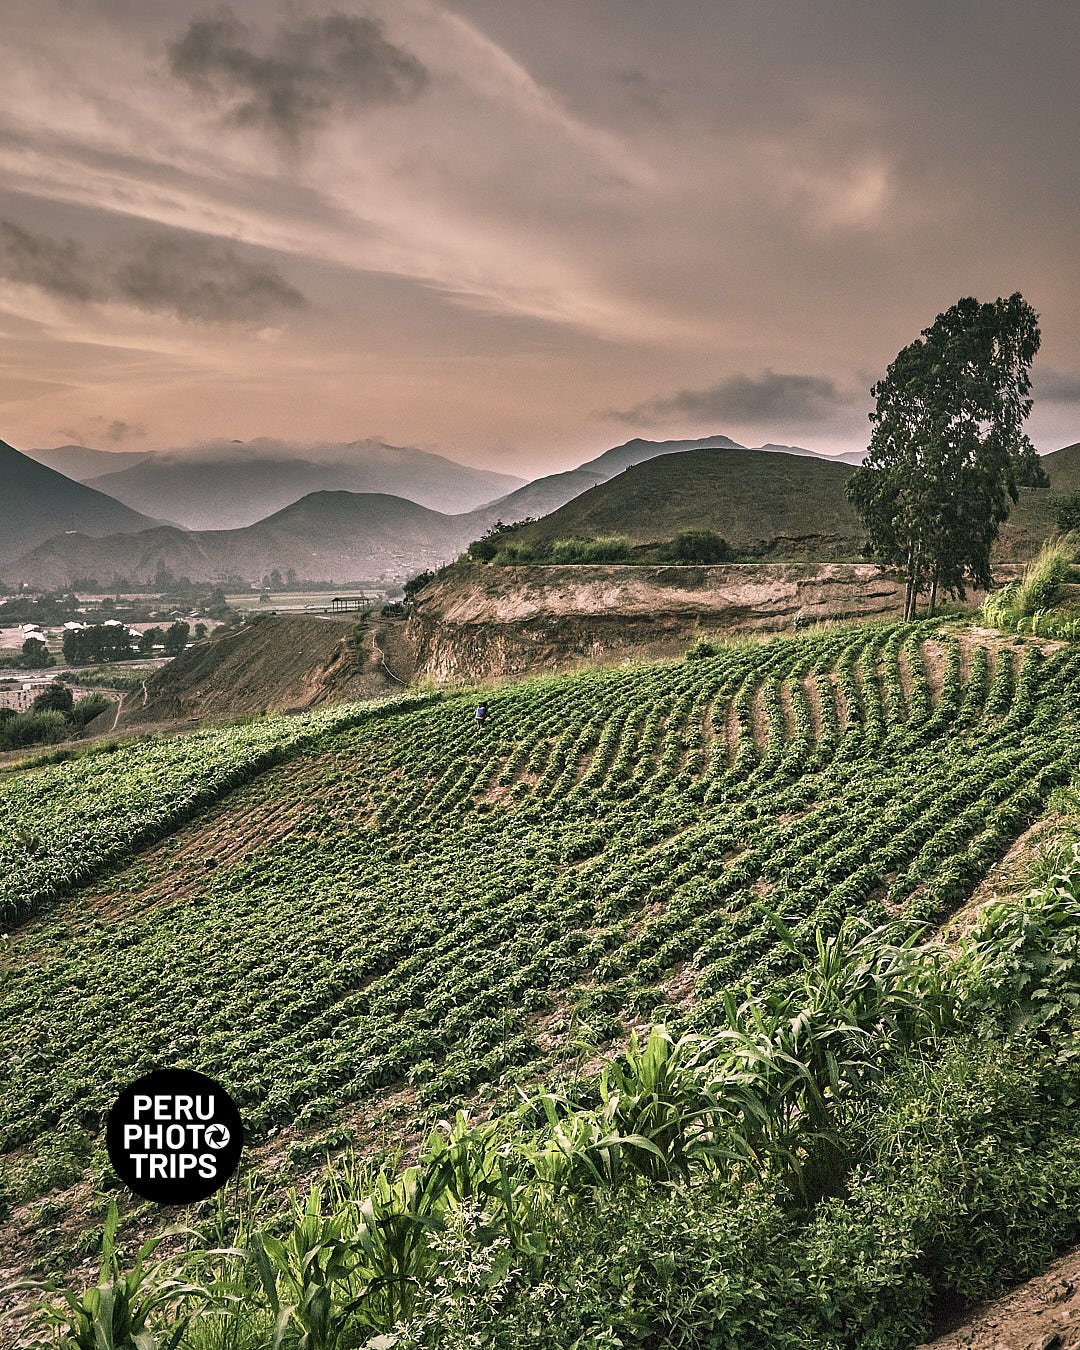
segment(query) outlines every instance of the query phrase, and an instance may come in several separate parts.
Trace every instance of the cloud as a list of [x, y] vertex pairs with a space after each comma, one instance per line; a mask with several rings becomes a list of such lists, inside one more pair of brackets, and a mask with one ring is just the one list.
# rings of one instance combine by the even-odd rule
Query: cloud
[[36, 286], [65, 299], [84, 302], [99, 298], [97, 283], [92, 275], [80, 246], [73, 240], [56, 240], [34, 235], [9, 221], [0, 221], [0, 274], [11, 281]]
[[1036, 370], [1032, 383], [1034, 397], [1039, 400], [1056, 403], [1080, 403], [1080, 373], [1064, 371], [1048, 367], [1041, 367]]
[[256, 50], [251, 30], [227, 11], [220, 17], [193, 21], [183, 36], [168, 45], [170, 68], [175, 77], [223, 108], [232, 122], [266, 130], [292, 145], [335, 111], [381, 104], [412, 101], [424, 90], [429, 78], [426, 67], [412, 54], [387, 40], [378, 19], [333, 13], [296, 24], [279, 24], [264, 51]]
[[120, 245], [110, 254], [92, 255], [74, 240], [35, 235], [12, 222], [0, 221], [0, 274], [10, 280], [36, 286], [60, 298], [81, 303], [117, 301], [147, 312], [164, 312], [192, 322], [254, 324], [305, 304], [304, 296], [267, 263], [246, 261], [230, 244], [196, 236], [146, 235]]
[[615, 84], [623, 93], [631, 107], [637, 112], [657, 123], [667, 123], [672, 117], [669, 89], [640, 68], [619, 68], [612, 73]]
[[244, 262], [230, 246], [209, 240], [156, 238], [143, 241], [119, 266], [114, 276], [119, 296], [145, 311], [174, 311], [180, 318], [195, 321], [257, 323], [283, 310], [300, 308], [305, 298], [268, 264]]
[[728, 377], [702, 389], [683, 389], [670, 396], [659, 397], [609, 415], [636, 426], [650, 426], [674, 417], [704, 423], [721, 419], [751, 424], [781, 421], [825, 421], [847, 407], [849, 401], [833, 380], [822, 376], [775, 372], [767, 368], [759, 377], [741, 374]]
[[119, 419], [110, 419], [99, 415], [88, 418], [85, 424], [79, 427], [65, 427], [59, 429], [60, 433], [74, 443], [83, 444], [90, 444], [96, 440], [105, 440], [117, 445], [129, 439], [146, 437], [146, 429]]

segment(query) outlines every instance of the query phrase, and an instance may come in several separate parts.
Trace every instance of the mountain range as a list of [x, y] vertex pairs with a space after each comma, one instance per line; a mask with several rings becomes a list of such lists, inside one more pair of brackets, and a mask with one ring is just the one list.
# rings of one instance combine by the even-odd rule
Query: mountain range
[[250, 526], [232, 530], [184, 531], [172, 525], [96, 538], [74, 532], [46, 541], [20, 559], [10, 574], [47, 589], [60, 588], [83, 578], [97, 578], [107, 585], [118, 577], [140, 586], [152, 587], [161, 571], [206, 583], [238, 577], [257, 580], [276, 569], [284, 574], [291, 568], [301, 579], [375, 583], [388, 579], [395, 580], [451, 560], [468, 541], [466, 528], [451, 517], [397, 497], [381, 494], [318, 491]]
[[[728, 436], [716, 435], [702, 438], [653, 442], [637, 438], [609, 450], [566, 474], [555, 474], [528, 484], [510, 475], [466, 466], [428, 452], [392, 445], [373, 438], [346, 443], [325, 443], [306, 446], [265, 437], [248, 442], [219, 440], [153, 453], [102, 450], [77, 444], [29, 451], [27, 455], [147, 516], [193, 530], [241, 528], [256, 522], [315, 491], [348, 491], [394, 495], [447, 514], [461, 514], [500, 500], [514, 517], [545, 514], [569, 498], [647, 458], [692, 449], [743, 449]], [[759, 448], [803, 456], [826, 458], [804, 448], [768, 445]]]
[[145, 514], [191, 529], [231, 529], [250, 525], [316, 491], [343, 491], [390, 494], [436, 510], [453, 513], [468, 511], [522, 486], [524, 480], [510, 475], [462, 465], [438, 455], [416, 449], [389, 445], [376, 439], [302, 447], [267, 437], [247, 442], [219, 440], [141, 456], [74, 445], [29, 452], [31, 456]]
[[[574, 470], [537, 479], [466, 511], [438, 510], [393, 493], [318, 489], [250, 524], [234, 528], [187, 530], [151, 519], [32, 460], [0, 442], [0, 483], [13, 506], [0, 541], [0, 576], [51, 589], [94, 576], [107, 585], [119, 577], [150, 586], [162, 570], [200, 582], [238, 576], [255, 581], [275, 569], [308, 580], [334, 580], [342, 583], [398, 580], [450, 560], [493, 525], [529, 521], [514, 532], [521, 541], [543, 542], [566, 537], [623, 534], [640, 543], [669, 538], [682, 528], [706, 527], [719, 531], [737, 548], [780, 556], [848, 556], [857, 550], [862, 534], [843, 489], [857, 456], [828, 457], [800, 448], [769, 444], [752, 450], [720, 434], [693, 441], [630, 441], [607, 451]], [[1024, 493], [1001, 537], [1003, 554], [1021, 556], [1053, 529], [1051, 505], [1054, 494], [1080, 490], [1080, 445], [1044, 457], [1052, 489]], [[294, 468], [301, 461], [269, 459], [265, 442], [233, 462], [238, 470], [271, 462]], [[441, 460], [452, 493], [471, 489], [452, 473], [483, 474]], [[403, 465], [396, 448], [379, 444], [373, 459]], [[95, 454], [86, 447], [62, 447], [74, 462], [76, 451]], [[99, 467], [93, 457], [82, 460], [84, 470]], [[209, 449], [207, 463], [221, 465]]]

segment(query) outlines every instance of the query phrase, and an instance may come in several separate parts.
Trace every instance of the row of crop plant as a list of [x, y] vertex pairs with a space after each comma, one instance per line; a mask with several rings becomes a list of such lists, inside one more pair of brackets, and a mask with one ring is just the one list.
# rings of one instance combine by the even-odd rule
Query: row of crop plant
[[1021, 901], [992, 906], [955, 950], [916, 945], [917, 931], [895, 924], [874, 930], [851, 920], [807, 949], [774, 917], [776, 936], [797, 965], [798, 979], [784, 992], [728, 1000], [712, 1034], [674, 1036], [661, 1025], [571, 1091], [539, 1093], [511, 1113], [481, 1123], [461, 1114], [431, 1132], [414, 1166], [341, 1167], [270, 1223], [226, 1200], [182, 1253], [155, 1263], [152, 1242], [133, 1266], [117, 1253], [115, 1208], [107, 1221], [100, 1281], [43, 1304], [38, 1315], [52, 1345], [237, 1350], [266, 1346], [310, 1350], [463, 1350], [467, 1347], [684, 1347], [910, 1347], [928, 1331], [934, 1306], [949, 1299], [975, 1299], [1037, 1269], [1080, 1232], [1080, 1167], [1074, 1103], [1080, 1093], [1080, 854], [1076, 847], [1057, 872]]

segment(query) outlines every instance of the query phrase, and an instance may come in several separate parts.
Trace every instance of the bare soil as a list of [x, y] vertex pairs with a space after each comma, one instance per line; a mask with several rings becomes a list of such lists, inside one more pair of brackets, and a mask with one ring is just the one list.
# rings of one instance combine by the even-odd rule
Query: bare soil
[[1047, 1272], [1026, 1282], [999, 1299], [983, 1305], [967, 1315], [962, 1323], [922, 1346], [918, 1350], [1080, 1350], [1080, 1248], [1054, 1262]]
[[945, 661], [945, 651], [940, 644], [932, 640], [928, 640], [921, 644], [921, 657], [932, 701], [935, 705], [939, 703], [944, 683]]

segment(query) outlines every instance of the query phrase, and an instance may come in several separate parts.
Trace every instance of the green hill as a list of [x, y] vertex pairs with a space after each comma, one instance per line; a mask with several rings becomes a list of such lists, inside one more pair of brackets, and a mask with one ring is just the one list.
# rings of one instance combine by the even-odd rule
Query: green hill
[[[0, 916], [5, 926], [0, 1032], [6, 1055], [0, 1115], [6, 1265], [65, 1266], [88, 1250], [85, 1231], [115, 1185], [101, 1149], [102, 1119], [120, 1087], [154, 1065], [192, 1066], [226, 1084], [245, 1116], [249, 1178], [281, 1189], [349, 1140], [365, 1151], [414, 1146], [424, 1127], [460, 1104], [513, 1102], [517, 1086], [556, 1081], [575, 1063], [579, 1038], [614, 1045], [651, 1020], [706, 1034], [728, 1025], [732, 995], [798, 990], [801, 968], [770, 914], [780, 914], [803, 950], [836, 936], [847, 918], [940, 921], [966, 901], [993, 865], [1080, 767], [1080, 651], [1050, 653], [925, 624], [880, 626], [781, 640], [674, 664], [590, 671], [491, 691], [487, 726], [473, 724], [473, 696], [417, 696], [145, 742], [0, 777]], [[1014, 1215], [1018, 1190], [995, 1199], [991, 1176], [1017, 1177], [1032, 1152], [1009, 1153], [996, 1115], [990, 1171], [905, 1203], [912, 1181], [886, 1182], [872, 1142], [835, 1213], [838, 1253], [826, 1256], [806, 1235], [821, 1218], [758, 1186], [742, 1211], [737, 1193], [668, 1194], [680, 1214], [697, 1204], [743, 1228], [650, 1238], [691, 1271], [703, 1328], [729, 1315], [731, 1279], [771, 1280], [785, 1262], [765, 1256], [778, 1241], [810, 1252], [810, 1289], [822, 1261], [843, 1281], [843, 1238], [889, 1202], [892, 1227], [872, 1239], [891, 1272], [835, 1293], [845, 1316], [896, 1328], [919, 1326], [927, 1301], [953, 1287], [936, 1245], [949, 1204], [948, 1252], [972, 1252], [977, 1233], [1060, 1233], [1076, 1189], [1059, 1177], [1030, 1212]], [[747, 1285], [745, 1309], [773, 1306], [804, 1338], [707, 1344], [821, 1344], [822, 1310], [790, 1284], [762, 1299]], [[568, 1213], [552, 1242], [606, 1243], [603, 1198]], [[676, 1343], [650, 1338], [657, 1318], [690, 1316], [667, 1286], [645, 1297], [633, 1346]], [[637, 1227], [660, 1220], [652, 1190], [617, 1190]], [[910, 1125], [915, 1170], [945, 1126], [922, 1115]], [[421, 1272], [443, 1228], [423, 1221], [410, 1248]], [[957, 1098], [958, 1120], [978, 1131], [992, 1098], [980, 1095], [978, 1110]], [[548, 1339], [505, 1344], [570, 1345], [556, 1328]], [[375, 1294], [360, 1280], [354, 1310]], [[646, 1255], [649, 1289], [662, 1273]]]
[[998, 551], [1003, 557], [1024, 558], [1034, 554], [1043, 540], [1057, 531], [1053, 505], [1057, 499], [1080, 491], [1080, 442], [1042, 457], [1041, 462], [1049, 480], [1049, 489], [1021, 489], [1019, 503], [1012, 508], [1009, 519], [1003, 527], [999, 539]]
[[511, 537], [517, 543], [540, 544], [564, 538], [626, 535], [635, 545], [664, 540], [687, 528], [709, 528], [721, 534], [734, 548], [784, 556], [838, 557], [857, 554], [863, 534], [858, 519], [844, 496], [844, 485], [854, 466], [777, 452], [728, 448], [692, 450], [664, 455], [633, 466], [579, 496], [541, 520], [518, 528]]
[[[671, 539], [679, 530], [705, 528], [716, 531], [738, 550], [776, 557], [813, 557], [821, 559], [858, 556], [865, 534], [843, 491], [853, 465], [779, 452], [725, 448], [682, 451], [641, 462], [577, 497], [541, 520], [520, 527], [506, 538], [522, 544], [544, 545], [559, 539], [627, 536], [634, 545]], [[1048, 535], [1055, 532], [1054, 505], [1057, 498], [1080, 490], [1080, 442], [1042, 457], [1050, 489], [1024, 489], [999, 537], [998, 556], [1010, 559], [1029, 558]]]

